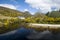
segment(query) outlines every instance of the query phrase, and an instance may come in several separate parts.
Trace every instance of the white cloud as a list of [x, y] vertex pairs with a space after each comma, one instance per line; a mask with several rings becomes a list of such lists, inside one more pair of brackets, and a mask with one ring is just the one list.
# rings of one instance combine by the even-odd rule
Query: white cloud
[[35, 13], [28, 10], [29, 9], [24, 9], [23, 13], [24, 12], [27, 11], [31, 13], [33, 15]]
[[8, 4], [0, 4], [0, 6], [12, 9], [17, 9], [14, 5]]
[[26, 0], [24, 1], [30, 5], [30, 6], [34, 8], [39, 9], [43, 12], [52, 11], [54, 9], [55, 10], [59, 10], [60, 8], [60, 0]]
[[28, 9], [24, 9], [24, 11], [30, 11]]

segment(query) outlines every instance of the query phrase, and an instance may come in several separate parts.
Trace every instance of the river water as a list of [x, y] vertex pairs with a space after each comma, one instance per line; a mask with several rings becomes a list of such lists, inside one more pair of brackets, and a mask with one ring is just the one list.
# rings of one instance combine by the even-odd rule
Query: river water
[[33, 29], [20, 28], [20, 29], [15, 30], [7, 33], [1, 34], [0, 35], [0, 40], [60, 40], [60, 33], [56, 34], [52, 34], [52, 33], [48, 31], [40, 32], [36, 31]]

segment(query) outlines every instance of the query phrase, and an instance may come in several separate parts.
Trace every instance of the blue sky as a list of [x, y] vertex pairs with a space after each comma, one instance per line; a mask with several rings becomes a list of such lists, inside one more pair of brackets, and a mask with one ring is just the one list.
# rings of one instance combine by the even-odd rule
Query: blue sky
[[50, 11], [50, 12], [54, 10], [55, 11], [59, 10], [60, 8], [60, 1], [59, 0], [55, 1], [57, 0], [0, 0], [0, 6], [8, 7], [9, 8], [21, 11], [28, 11], [32, 14], [33, 14], [38, 11], [45, 13], [49, 11]]
[[36, 12], [37, 10], [37, 9], [30, 7], [26, 2], [25, 4], [25, 0], [1, 0], [0, 3], [2, 5], [6, 6], [6, 3], [7, 5], [8, 3], [7, 7], [9, 5], [11, 5], [16, 7], [16, 10], [23, 11], [28, 11], [32, 13]]

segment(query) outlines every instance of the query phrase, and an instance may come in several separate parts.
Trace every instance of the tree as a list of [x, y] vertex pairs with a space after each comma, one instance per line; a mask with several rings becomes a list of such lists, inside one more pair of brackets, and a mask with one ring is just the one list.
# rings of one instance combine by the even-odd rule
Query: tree
[[47, 12], [46, 14], [48, 17], [49, 13], [49, 12]]

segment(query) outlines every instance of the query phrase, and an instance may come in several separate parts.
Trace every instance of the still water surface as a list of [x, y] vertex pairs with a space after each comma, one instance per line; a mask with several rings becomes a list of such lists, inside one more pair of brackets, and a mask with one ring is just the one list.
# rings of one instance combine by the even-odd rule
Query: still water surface
[[3, 34], [0, 34], [0, 40], [33, 40], [31, 39], [38, 40], [60, 40], [60, 33], [58, 34], [53, 34], [50, 32], [49, 31], [39, 32], [32, 29], [21, 28], [16, 30]]

